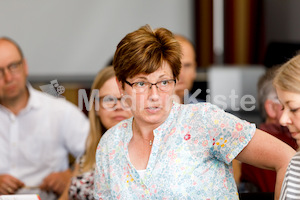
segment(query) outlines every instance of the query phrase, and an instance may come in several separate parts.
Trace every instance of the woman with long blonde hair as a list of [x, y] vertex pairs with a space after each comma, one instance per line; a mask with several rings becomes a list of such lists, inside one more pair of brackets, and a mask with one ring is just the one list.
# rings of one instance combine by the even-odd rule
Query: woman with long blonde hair
[[[107, 130], [121, 121], [130, 117], [131, 115], [130, 111], [124, 110], [124, 106], [121, 105], [120, 98], [120, 93], [116, 81], [115, 73], [113, 67], [109, 66], [100, 71], [94, 80], [91, 90], [91, 94], [95, 90], [99, 90], [99, 99], [100, 107], [96, 106], [97, 101], [91, 106], [89, 113], [90, 127], [90, 131], [86, 143], [86, 150], [84, 155], [77, 161], [73, 174], [74, 175], [70, 182], [69, 187], [65, 190], [63, 195], [61, 196], [60, 200], [68, 199], [77, 200], [86, 200], [93, 199], [95, 156], [97, 146], [100, 139], [105, 132]], [[99, 108], [97, 111], [97, 107]]]

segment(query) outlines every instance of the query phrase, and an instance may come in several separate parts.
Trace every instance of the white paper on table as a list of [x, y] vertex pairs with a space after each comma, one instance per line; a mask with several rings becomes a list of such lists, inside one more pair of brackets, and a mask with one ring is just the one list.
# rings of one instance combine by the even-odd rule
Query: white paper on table
[[39, 196], [40, 195], [29, 194], [27, 195], [2, 195], [0, 196], [0, 200], [41, 200]]

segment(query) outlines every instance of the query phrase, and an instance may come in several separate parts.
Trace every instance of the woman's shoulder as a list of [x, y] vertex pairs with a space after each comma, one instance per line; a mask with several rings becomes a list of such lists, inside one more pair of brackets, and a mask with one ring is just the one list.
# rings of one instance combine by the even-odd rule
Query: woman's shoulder
[[295, 152], [297, 153], [292, 157], [291, 162], [291, 164], [296, 164], [300, 166], [300, 151], [297, 151], [299, 152]]
[[102, 137], [100, 141], [100, 143], [106, 143], [104, 144], [110, 143], [110, 145], [115, 143], [117, 144], [122, 140], [124, 139], [126, 132], [128, 132], [128, 129], [132, 128], [130, 127], [132, 122], [132, 118], [130, 118], [125, 120], [124, 120], [120, 122], [105, 132], [105, 133]]
[[300, 173], [300, 151], [298, 151], [292, 158], [289, 164], [289, 166], [286, 172], [286, 179], [289, 179], [289, 177], [299, 176], [300, 175], [299, 171]]
[[217, 106], [208, 102], [198, 102], [200, 103], [192, 104], [182, 104], [174, 103], [174, 109], [178, 111], [187, 112], [195, 112], [200, 114], [201, 113], [205, 113], [221, 111], [223, 110], [221, 109]]

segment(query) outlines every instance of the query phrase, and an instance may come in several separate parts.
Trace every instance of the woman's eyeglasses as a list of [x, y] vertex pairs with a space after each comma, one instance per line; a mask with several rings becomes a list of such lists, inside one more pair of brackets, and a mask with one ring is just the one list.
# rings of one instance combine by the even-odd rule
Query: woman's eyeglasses
[[131, 86], [132, 87], [134, 92], [139, 93], [149, 92], [149, 88], [150, 90], [154, 84], [158, 90], [162, 92], [167, 92], [171, 90], [175, 85], [176, 83], [176, 79], [170, 79], [168, 80], [163, 80], [156, 83], [145, 82], [143, 81], [131, 83], [125, 80], [125, 83]]
[[103, 96], [99, 97], [100, 103], [100, 105], [104, 108], [110, 108], [108, 109], [114, 108], [117, 104], [118, 101], [122, 102], [121, 101], [121, 97], [119, 98], [116, 97], [111, 95], [105, 95], [107, 96]]

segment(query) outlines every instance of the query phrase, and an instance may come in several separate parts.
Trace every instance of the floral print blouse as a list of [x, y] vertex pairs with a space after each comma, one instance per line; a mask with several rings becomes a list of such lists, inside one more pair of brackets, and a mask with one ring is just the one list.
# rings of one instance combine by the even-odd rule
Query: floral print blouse
[[128, 145], [132, 137], [132, 118], [123, 121], [106, 132], [99, 142], [96, 154], [96, 163], [94, 193], [94, 199], [193, 199], [227, 200], [238, 199], [238, 194], [237, 189], [233, 175], [233, 171], [231, 161], [239, 154], [252, 138], [256, 129], [254, 124], [251, 124], [223, 111], [216, 106], [209, 103], [188, 104], [188, 105], [174, 103], [169, 115], [165, 122], [153, 131], [155, 137], [146, 170], [144, 178], [140, 178], [139, 174], [130, 161], [128, 151]]
[[95, 166], [88, 171], [84, 172], [82, 170], [85, 157], [83, 156], [82, 156], [76, 160], [76, 162], [79, 166], [79, 175], [72, 177], [71, 180], [69, 189], [68, 194], [69, 200], [94, 200], [93, 194], [94, 186], [94, 171]]

